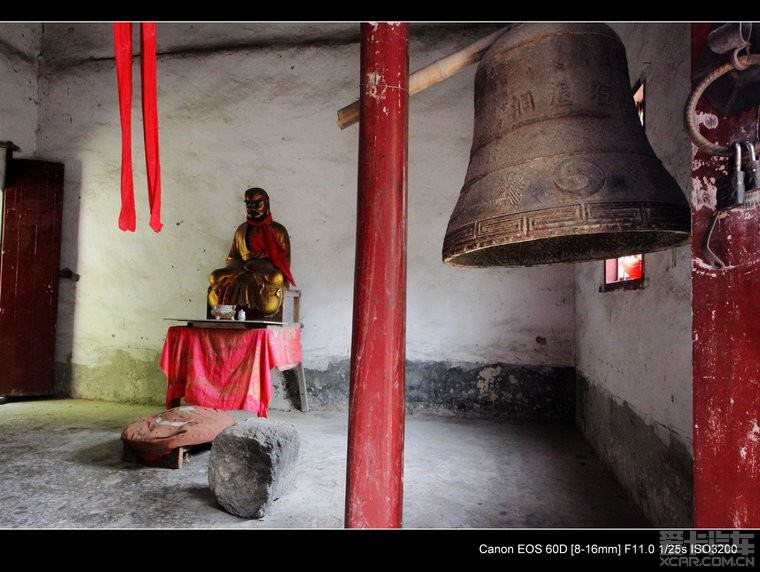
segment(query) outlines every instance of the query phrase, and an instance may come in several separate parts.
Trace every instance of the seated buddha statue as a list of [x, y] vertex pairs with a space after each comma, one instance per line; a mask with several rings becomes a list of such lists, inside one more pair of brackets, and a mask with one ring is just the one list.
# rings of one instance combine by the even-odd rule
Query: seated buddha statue
[[247, 319], [278, 319], [282, 305], [283, 290], [296, 285], [290, 270], [290, 241], [286, 227], [272, 220], [268, 193], [260, 188], [250, 188], [243, 194], [248, 219], [236, 228], [225, 266], [214, 270], [209, 276], [208, 301], [209, 309], [218, 304], [228, 304], [244, 311]]

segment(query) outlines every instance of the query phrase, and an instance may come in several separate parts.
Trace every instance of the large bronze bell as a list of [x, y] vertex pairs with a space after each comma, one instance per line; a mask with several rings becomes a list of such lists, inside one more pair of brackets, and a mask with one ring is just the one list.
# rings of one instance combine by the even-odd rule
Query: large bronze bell
[[443, 245], [443, 262], [456, 266], [523, 266], [602, 259], [663, 249], [687, 242], [690, 230], [690, 208], [684, 194], [652, 150], [638, 116], [629, 79], [625, 49], [617, 34], [608, 25], [575, 23], [543, 24], [518, 25], [500, 37], [482, 57], [476, 72], [474, 130], [469, 167], [458, 202], [450, 218]]

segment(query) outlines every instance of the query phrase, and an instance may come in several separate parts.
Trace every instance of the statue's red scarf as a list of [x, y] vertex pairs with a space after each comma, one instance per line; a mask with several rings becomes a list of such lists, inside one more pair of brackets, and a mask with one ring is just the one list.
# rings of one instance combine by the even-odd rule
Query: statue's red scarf
[[253, 251], [265, 250], [275, 266], [282, 272], [291, 285], [297, 286], [292, 276], [288, 260], [285, 251], [271, 228], [272, 218], [270, 211], [262, 221], [247, 220], [248, 224], [257, 228], [261, 231], [254, 234], [251, 240], [250, 249]]

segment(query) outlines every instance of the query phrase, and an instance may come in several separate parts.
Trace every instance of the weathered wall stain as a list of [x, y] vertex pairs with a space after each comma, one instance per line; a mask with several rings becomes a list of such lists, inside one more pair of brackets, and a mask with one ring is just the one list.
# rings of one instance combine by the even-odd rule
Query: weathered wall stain
[[493, 401], [497, 398], [496, 390], [496, 385], [497, 377], [501, 370], [501, 367], [488, 367], [478, 371], [477, 387], [480, 392], [482, 397], [487, 399]]
[[[456, 362], [406, 361], [406, 412], [411, 413], [421, 412], [448, 415], [483, 417], [559, 420], [572, 421], [575, 404], [574, 369], [566, 367], [534, 366], [507, 364], [481, 364]], [[332, 362], [326, 370], [305, 370], [310, 407], [317, 409], [348, 409], [349, 360]], [[282, 384], [278, 379], [274, 384]]]
[[693, 481], [692, 456], [679, 436], [644, 420], [629, 404], [618, 399], [600, 385], [593, 384], [579, 372], [577, 380], [577, 403], [576, 424], [597, 454], [611, 467], [614, 474], [636, 503], [656, 527], [693, 527]]
[[55, 378], [55, 387], [56, 393], [67, 397], [140, 404], [153, 404], [164, 409], [167, 383], [165, 375], [158, 365], [160, 355], [156, 353], [154, 359], [139, 359], [121, 350], [117, 350], [100, 360], [98, 364], [90, 366], [70, 363], [56, 363]]

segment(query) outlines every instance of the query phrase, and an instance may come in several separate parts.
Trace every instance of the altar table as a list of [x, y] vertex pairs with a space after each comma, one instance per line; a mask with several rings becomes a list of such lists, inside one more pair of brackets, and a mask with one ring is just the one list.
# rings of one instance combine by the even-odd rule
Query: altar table
[[245, 410], [257, 413], [259, 417], [267, 417], [267, 409], [272, 394], [271, 369], [285, 370], [298, 367], [301, 410], [306, 410], [301, 348], [301, 329], [299, 323], [280, 326], [253, 329], [225, 328], [207, 328], [187, 326], [172, 326], [168, 330], [160, 361], [161, 369], [165, 372], [168, 382], [166, 401], [167, 409], [174, 407], [183, 396], [186, 403], [223, 410]]

